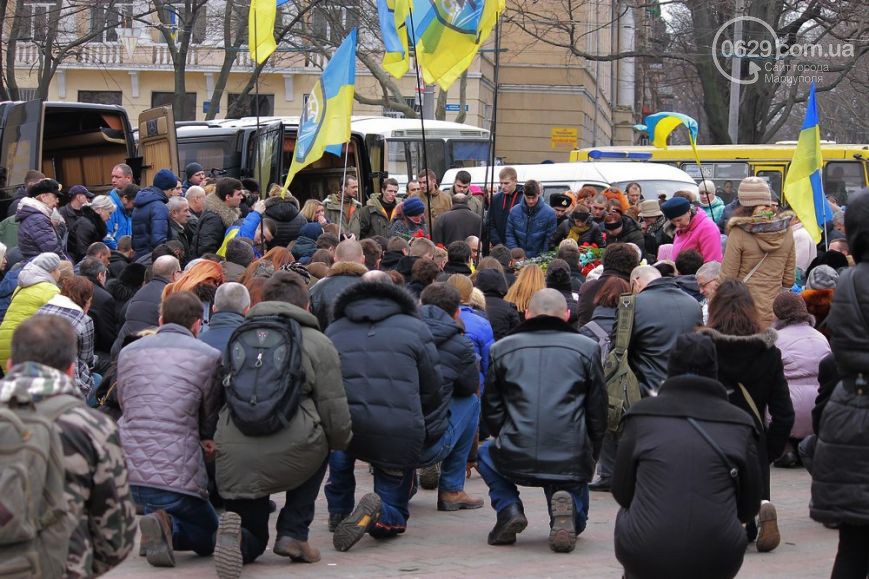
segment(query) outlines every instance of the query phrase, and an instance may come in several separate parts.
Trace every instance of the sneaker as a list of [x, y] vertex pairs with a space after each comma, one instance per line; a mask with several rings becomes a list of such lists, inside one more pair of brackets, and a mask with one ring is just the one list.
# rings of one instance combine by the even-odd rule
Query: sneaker
[[756, 542], [756, 547], [759, 552], [769, 552], [774, 550], [780, 543], [781, 538], [777, 523], [777, 514], [774, 505], [768, 501], [762, 501], [761, 507], [758, 517], [758, 532]]
[[227, 511], [220, 515], [213, 558], [215, 563], [218, 579], [237, 579], [241, 575], [243, 563], [241, 548], [242, 533], [241, 526], [241, 518], [239, 514]]
[[610, 492], [610, 480], [607, 476], [607, 478], [596, 478], [588, 484], [589, 490], [593, 492]]
[[487, 541], [489, 545], [506, 545], [515, 543], [517, 534], [521, 533], [528, 525], [521, 503], [514, 503], [498, 512], [496, 524], [490, 532]]
[[469, 510], [482, 508], [484, 504], [483, 499], [475, 498], [469, 495], [463, 491], [452, 492], [440, 491], [438, 495], [437, 508], [440, 511], [448, 511]]
[[549, 538], [549, 545], [553, 552], [566, 553], [574, 550], [576, 542], [575, 517], [575, 505], [572, 497], [567, 491], [558, 491], [552, 495], [551, 503], [552, 523]]
[[320, 561], [321, 557], [319, 550], [313, 547], [306, 541], [300, 541], [287, 536], [279, 536], [276, 541], [273, 550], [276, 555], [288, 557], [294, 562], [299, 562], [312, 563]]
[[440, 468], [440, 463], [419, 469], [419, 481], [420, 487], [426, 490], [433, 490], [438, 489], [441, 469]]
[[379, 496], [373, 493], [368, 493], [362, 497], [353, 512], [339, 523], [335, 529], [333, 537], [333, 544], [336, 550], [343, 552], [347, 551], [354, 545], [371, 529], [376, 525], [380, 518], [382, 502]]
[[141, 517], [139, 524], [141, 535], [141, 544], [148, 562], [151, 566], [164, 567], [175, 567], [175, 562], [172, 538], [172, 526], [170, 516], [163, 509]]

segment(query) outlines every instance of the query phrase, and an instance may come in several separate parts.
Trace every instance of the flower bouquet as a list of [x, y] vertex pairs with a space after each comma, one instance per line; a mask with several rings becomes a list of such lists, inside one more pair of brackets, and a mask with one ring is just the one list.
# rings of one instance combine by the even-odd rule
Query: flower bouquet
[[579, 261], [581, 269], [581, 274], [586, 277], [590, 271], [591, 271], [601, 264], [601, 259], [603, 250], [596, 245], [598, 244], [590, 244], [586, 242], [579, 247]]

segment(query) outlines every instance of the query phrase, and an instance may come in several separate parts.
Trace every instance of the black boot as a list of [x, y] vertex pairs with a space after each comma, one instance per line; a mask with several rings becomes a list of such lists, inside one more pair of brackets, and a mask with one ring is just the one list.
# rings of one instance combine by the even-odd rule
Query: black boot
[[526, 528], [528, 523], [521, 503], [513, 503], [497, 513], [497, 520], [496, 524], [488, 536], [488, 545], [505, 545], [515, 543], [517, 534], [522, 532]]

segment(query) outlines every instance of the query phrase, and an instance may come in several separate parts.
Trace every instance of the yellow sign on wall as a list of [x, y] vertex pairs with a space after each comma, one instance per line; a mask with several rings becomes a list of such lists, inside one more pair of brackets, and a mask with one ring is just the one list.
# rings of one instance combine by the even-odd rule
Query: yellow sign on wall
[[570, 127], [553, 127], [551, 130], [551, 149], [573, 149], [577, 147], [578, 139], [578, 129]]

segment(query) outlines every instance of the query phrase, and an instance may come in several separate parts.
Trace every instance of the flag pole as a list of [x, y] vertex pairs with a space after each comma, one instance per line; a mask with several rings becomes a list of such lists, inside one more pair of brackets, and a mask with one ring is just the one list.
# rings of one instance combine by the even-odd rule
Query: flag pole
[[347, 171], [349, 158], [349, 142], [344, 144], [345, 150], [343, 173], [341, 183], [340, 209], [339, 210], [339, 224], [338, 239], [341, 240], [341, 235], [343, 224], [344, 203]]
[[[253, 72], [255, 76], [255, 103], [256, 125], [255, 134], [259, 134], [260, 125], [259, 106], [259, 76], [256, 72], [259, 46], [257, 42], [257, 58], [253, 58]], [[264, 236], [264, 216], [260, 217], [260, 250], [263, 255], [266, 253], [266, 244]], [[259, 146], [254, 148], [255, 167], [259, 168], [261, 164]], [[257, 28], [257, 24], [258, 18], [254, 18], [253, 27], [254, 25], [254, 37], [258, 39]], [[266, 191], [267, 196], [268, 184], [258, 183], [261, 191]], [[262, 172], [261, 169], [258, 173], [259, 181], [262, 181]]]
[[[701, 184], [705, 184], [706, 180], [703, 174], [701, 161], [696, 146], [696, 142], [692, 136], [689, 129], [689, 139], [696, 163], [698, 168]], [[715, 222], [714, 213], [711, 204], [709, 200], [708, 191], [707, 192], [707, 205], [709, 209], [710, 217]]]
[[[487, 201], [486, 206], [490, 209], [494, 186], [494, 179], [496, 152], [497, 110], [499, 86], [500, 52], [500, 46], [501, 40], [499, 19], [495, 21], [495, 55], [493, 79], [494, 87], [492, 110], [492, 117], [490, 121], [489, 150], [489, 154], [488, 165], [485, 176], [485, 198]], [[486, 237], [486, 244], [482, 249], [481, 254], [488, 255], [491, 243], [488, 234]], [[485, 218], [481, 223], [480, 235], [479, 237], [482, 246], [483, 232], [485, 225]]]
[[414, 50], [414, 58], [417, 87], [417, 92], [420, 102], [420, 117], [422, 137], [422, 143], [423, 171], [426, 176], [426, 189], [425, 194], [428, 201], [427, 205], [427, 215], [429, 234], [430, 236], [433, 229], [431, 203], [432, 203], [431, 194], [428, 189], [429, 187], [429, 170], [427, 158], [427, 147], [423, 108], [423, 100], [425, 97], [424, 87], [421, 86], [421, 81], [418, 55], [416, 49], [415, 26], [413, 18], [413, 9], [411, 5], [408, 10], [410, 25], [410, 38], [412, 42]]

